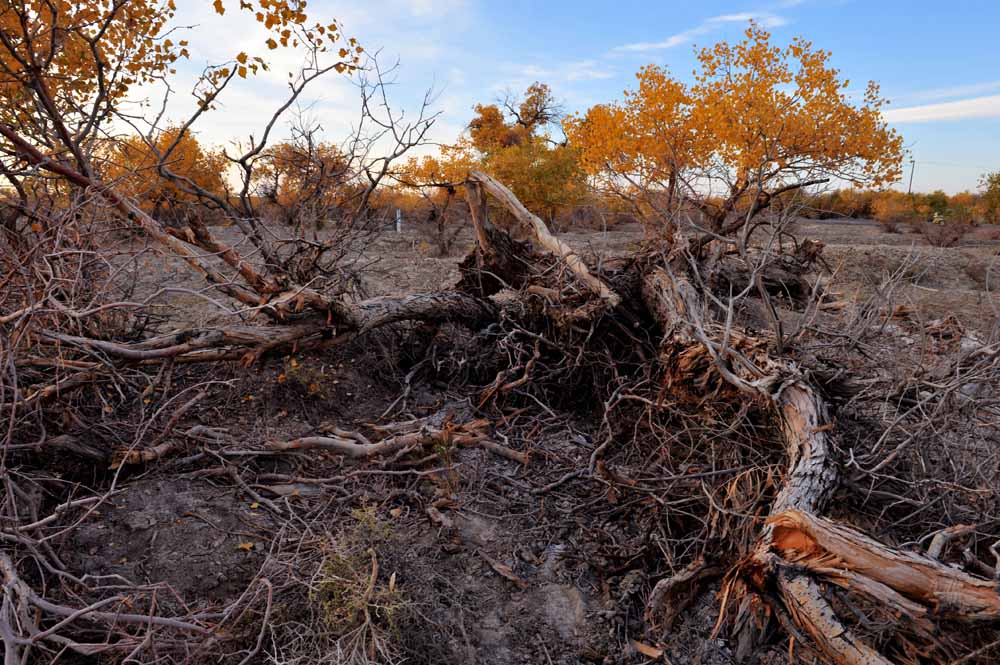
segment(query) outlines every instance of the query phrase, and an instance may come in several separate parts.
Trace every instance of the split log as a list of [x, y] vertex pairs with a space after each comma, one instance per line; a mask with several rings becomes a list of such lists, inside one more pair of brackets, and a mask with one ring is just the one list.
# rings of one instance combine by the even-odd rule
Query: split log
[[790, 509], [768, 520], [772, 530], [771, 548], [786, 561], [822, 577], [838, 578], [841, 571], [850, 571], [851, 589], [875, 598], [879, 593], [865, 588], [872, 582], [890, 588], [899, 594], [928, 608], [935, 616], [960, 621], [995, 621], [1000, 619], [1000, 597], [993, 581], [977, 578], [926, 556], [889, 547], [849, 527], [801, 510]]

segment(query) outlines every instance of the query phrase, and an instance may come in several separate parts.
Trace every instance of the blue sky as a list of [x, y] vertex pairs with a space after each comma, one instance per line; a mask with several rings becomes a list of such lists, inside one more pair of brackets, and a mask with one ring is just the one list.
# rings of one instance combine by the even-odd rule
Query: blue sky
[[[694, 65], [693, 49], [723, 40], [739, 40], [750, 17], [767, 26], [780, 45], [799, 35], [832, 52], [834, 65], [861, 90], [869, 78], [878, 82], [891, 102], [887, 117], [902, 133], [916, 163], [914, 190], [974, 190], [980, 173], [1000, 168], [1000, 3], [983, 1], [810, 0], [666, 2], [615, 1], [611, 2], [444, 0], [384, 0], [345, 3], [328, 0], [313, 0], [309, 8], [316, 16], [334, 17], [369, 50], [382, 49], [381, 61], [400, 60], [393, 94], [405, 106], [413, 108], [429, 86], [437, 90], [436, 107], [442, 114], [433, 137], [442, 142], [452, 141], [471, 117], [474, 103], [493, 100], [506, 89], [521, 90], [536, 79], [548, 83], [569, 112], [620, 97], [639, 67], [650, 62], [665, 65], [681, 78], [689, 78]], [[295, 65], [291, 55], [278, 56], [274, 75], [265, 81], [245, 82], [231, 93], [225, 110], [204, 122], [201, 129], [209, 140], [224, 141], [258, 126], [268, 107], [282, 95], [282, 67]], [[198, 25], [191, 29], [192, 61], [180, 74], [190, 76], [208, 61], [218, 61], [261, 42], [252, 24], [240, 31], [212, 16], [204, 0], [179, 1], [179, 22]], [[327, 79], [310, 92], [311, 115], [321, 121], [332, 138], [345, 129], [356, 111], [356, 93], [345, 80]]]

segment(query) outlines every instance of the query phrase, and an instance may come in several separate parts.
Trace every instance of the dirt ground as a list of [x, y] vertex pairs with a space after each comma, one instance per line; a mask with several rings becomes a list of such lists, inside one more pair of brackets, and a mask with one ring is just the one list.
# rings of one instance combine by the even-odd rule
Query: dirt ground
[[[284, 558], [266, 556], [296, 541], [302, 577], [312, 579], [312, 592], [288, 595], [271, 616], [277, 638], [254, 662], [292, 662], [310, 646], [291, 635], [322, 623], [322, 574], [334, 554], [349, 562], [355, 548], [370, 549], [379, 562], [379, 585], [392, 584], [405, 609], [384, 627], [400, 658], [410, 663], [480, 663], [489, 665], [651, 662], [636, 649], [634, 640], [661, 645], [670, 663], [716, 665], [734, 662], [730, 644], [711, 635], [719, 609], [716, 582], [668, 633], [644, 632], [641, 612], [653, 583], [677, 571], [656, 562], [656, 510], [635, 498], [610, 496], [607, 488], [580, 474], [597, 445], [593, 438], [599, 424], [585, 417], [537, 410], [506, 414], [501, 432], [505, 446], [531, 456], [527, 466], [479, 448], [454, 450], [443, 468], [390, 471], [374, 463], [352, 464], [335, 455], [315, 451], [261, 462], [263, 466], [286, 475], [303, 472], [326, 481], [281, 485], [262, 478], [249, 488], [224, 477], [203, 474], [197, 454], [80, 481], [115, 487], [113, 506], [83, 524], [61, 550], [88, 575], [118, 576], [160, 588], [163, 605], [232, 599]], [[443, 378], [415, 386], [380, 358], [406, 354], [382, 338], [323, 353], [272, 360], [248, 371], [236, 366], [210, 378], [188, 369], [187, 381], [220, 381], [186, 423], [225, 429], [234, 439], [233, 455], [267, 441], [316, 433], [331, 425], [367, 432], [368, 424], [476, 409]], [[824, 242], [832, 289], [848, 300], [864, 300], [892, 272], [905, 273], [897, 303], [911, 307], [916, 318], [928, 320], [953, 315], [967, 329], [985, 334], [997, 323], [1000, 301], [993, 286], [1000, 280], [1000, 242], [977, 230], [952, 249], [929, 247], [917, 233], [886, 234], [874, 221], [800, 221], [798, 234]], [[461, 236], [453, 257], [436, 257], [421, 235], [385, 233], [368, 249], [364, 289], [370, 296], [438, 290], [458, 279], [457, 263], [473, 239]], [[138, 252], [141, 279], [136, 296], [155, 295], [165, 305], [162, 329], [201, 324], [228, 316], [187, 269], [134, 239], [123, 242], [122, 252]], [[566, 233], [562, 239], [597, 261], [617, 256], [643, 240], [641, 228], [626, 227], [607, 232]], [[293, 529], [284, 522], [285, 507], [302, 521]], [[785, 654], [760, 654], [761, 660], [783, 658]], [[347, 662], [331, 653], [328, 662]]]

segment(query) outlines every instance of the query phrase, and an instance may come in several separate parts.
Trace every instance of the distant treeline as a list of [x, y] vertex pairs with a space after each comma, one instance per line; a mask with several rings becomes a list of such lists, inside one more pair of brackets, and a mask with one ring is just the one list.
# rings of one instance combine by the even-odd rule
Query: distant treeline
[[886, 223], [901, 223], [927, 221], [935, 219], [966, 224], [1000, 224], [1000, 173], [984, 176], [981, 192], [965, 192], [949, 195], [940, 190], [929, 193], [907, 193], [895, 190], [865, 191], [854, 189], [841, 189], [815, 194], [798, 195], [794, 204], [803, 206], [802, 215], [814, 219], [849, 218], [867, 218]]

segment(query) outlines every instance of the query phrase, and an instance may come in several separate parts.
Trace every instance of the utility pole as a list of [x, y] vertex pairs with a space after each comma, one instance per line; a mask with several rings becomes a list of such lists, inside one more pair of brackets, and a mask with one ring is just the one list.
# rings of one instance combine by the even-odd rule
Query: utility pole
[[912, 195], [912, 187], [915, 168], [915, 161], [912, 157], [910, 160], [911, 168], [911, 172], [909, 180], [908, 191], [908, 195]]

